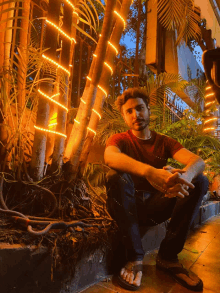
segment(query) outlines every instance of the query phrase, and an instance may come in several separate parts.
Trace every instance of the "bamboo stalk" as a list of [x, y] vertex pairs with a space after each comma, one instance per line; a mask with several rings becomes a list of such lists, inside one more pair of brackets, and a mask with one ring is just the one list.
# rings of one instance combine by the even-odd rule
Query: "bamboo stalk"
[[[62, 136], [56, 136], [55, 139], [54, 149], [51, 170], [53, 172], [61, 168], [64, 149], [65, 138]], [[69, 68], [70, 56], [71, 43], [68, 39], [64, 38], [63, 41], [61, 61], [62, 66], [66, 67], [64, 68]], [[56, 132], [65, 133], [66, 127], [67, 111], [60, 107], [58, 107], [57, 122]], [[64, 7], [63, 30], [69, 35], [71, 34], [72, 16], [72, 9], [71, 11], [65, 3]], [[62, 82], [63, 83], [64, 91], [59, 97], [59, 102], [66, 107], [68, 106], [68, 96], [69, 76], [67, 75], [64, 76]]]
[[[107, 47], [109, 38], [112, 28], [113, 16], [114, 16], [113, 11], [116, 4], [116, 0], [112, 1], [107, 1], [102, 31], [102, 36], [99, 40], [97, 45], [96, 52], [97, 58], [93, 59], [94, 66], [89, 70], [92, 71], [92, 75], [90, 75], [91, 81], [89, 84], [88, 94], [87, 98], [82, 108], [81, 103], [79, 108], [83, 109], [79, 122], [74, 124], [72, 131], [75, 134], [72, 141], [71, 139], [65, 150], [71, 152], [70, 163], [70, 181], [74, 180], [77, 176], [77, 173], [80, 156], [86, 137], [88, 123], [91, 116], [92, 110], [95, 100], [97, 91], [97, 87], [100, 81], [101, 74], [103, 66], [103, 61], [105, 60], [106, 52]], [[73, 146], [70, 149], [70, 144]], [[84, 89], [87, 91], [87, 88]]]
[[[82, 153], [81, 152], [79, 171], [82, 176], [85, 167], [88, 156], [94, 136], [94, 132], [88, 132], [84, 145]], [[115, 24], [112, 34], [110, 38], [110, 42], [115, 45], [119, 43], [124, 27], [123, 23], [118, 19]], [[105, 99], [105, 96], [102, 91], [98, 88], [97, 96], [95, 101], [94, 108], [98, 113], [101, 113]], [[101, 86], [105, 88], [107, 92], [109, 88], [109, 80], [111, 76], [111, 72], [105, 67], [103, 68], [100, 80], [102, 81]], [[124, 0], [121, 7], [120, 12], [124, 19], [126, 19], [131, 5], [131, 0]], [[99, 121], [99, 116], [93, 111], [91, 117], [89, 124], [89, 128], [90, 128], [96, 131]], [[112, 48], [108, 47], [105, 61], [113, 66], [115, 57], [116, 55]]]
[[[43, 176], [44, 165], [45, 159], [46, 143], [47, 133], [40, 130], [36, 130], [35, 132], [33, 148], [32, 158], [30, 166], [31, 168], [31, 174], [32, 178], [36, 180], [40, 180]], [[44, 128], [44, 129], [48, 127], [49, 116], [50, 108], [50, 104], [49, 100], [43, 97], [39, 97], [37, 116], [36, 123], [38, 127]], [[57, 38], [58, 32], [53, 26], [47, 25], [46, 30], [45, 47], [49, 48], [46, 53], [48, 57], [56, 60]], [[49, 20], [58, 25], [59, 25], [59, 19], [61, 0], [55, 1], [51, 0], [49, 1], [48, 18]], [[53, 85], [50, 81], [45, 81], [41, 83], [41, 90], [49, 96], [51, 96], [53, 92]], [[43, 76], [45, 78], [51, 78], [51, 75], [46, 71]], [[50, 66], [53, 67], [53, 65]]]

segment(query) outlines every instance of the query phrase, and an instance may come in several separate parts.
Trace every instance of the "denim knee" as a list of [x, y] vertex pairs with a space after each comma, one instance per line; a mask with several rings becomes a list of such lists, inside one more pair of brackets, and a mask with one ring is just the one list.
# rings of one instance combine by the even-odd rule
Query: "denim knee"
[[109, 186], [113, 184], [117, 184], [125, 186], [124, 187], [128, 186], [133, 189], [135, 188], [134, 185], [134, 183], [130, 174], [129, 173], [125, 173], [117, 171], [113, 169], [112, 169], [106, 174], [105, 181], [106, 179], [106, 184]]
[[106, 181], [106, 183], [109, 183], [110, 184], [120, 179], [120, 172], [119, 172], [115, 170], [111, 169], [106, 175], [105, 177]]
[[199, 189], [203, 194], [204, 195], [206, 194], [208, 190], [209, 184], [208, 178], [204, 175], [203, 174], [199, 174], [199, 175], [195, 177], [192, 181], [192, 182], [195, 186], [195, 188]]
[[202, 174], [197, 175], [192, 181], [193, 184], [196, 183], [198, 184], [202, 187], [208, 188], [209, 183], [208, 179], [205, 175], [201, 173]]

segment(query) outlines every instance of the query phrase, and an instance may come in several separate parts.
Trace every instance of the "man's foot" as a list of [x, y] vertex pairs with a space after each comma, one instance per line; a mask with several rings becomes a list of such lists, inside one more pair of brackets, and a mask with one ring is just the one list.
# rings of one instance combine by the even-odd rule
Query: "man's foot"
[[183, 286], [193, 291], [195, 291], [199, 292], [203, 290], [203, 283], [202, 281], [197, 275], [183, 267], [183, 266], [178, 260], [166, 260], [162, 259], [158, 254], [156, 261], [156, 267], [165, 271], [171, 275], [175, 280]]
[[133, 262], [128, 262], [121, 270], [119, 275], [118, 276], [118, 281], [119, 285], [125, 289], [133, 291], [136, 291], [140, 286], [141, 285], [142, 273], [143, 265], [142, 267], [143, 261], [135, 261]]

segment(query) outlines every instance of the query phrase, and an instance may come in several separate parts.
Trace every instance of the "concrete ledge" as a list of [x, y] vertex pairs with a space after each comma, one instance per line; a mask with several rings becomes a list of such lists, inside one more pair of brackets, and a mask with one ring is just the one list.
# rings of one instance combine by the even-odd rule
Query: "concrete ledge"
[[[87, 287], [96, 283], [114, 272], [120, 267], [120, 261], [123, 261], [123, 248], [119, 242], [117, 234], [115, 241], [115, 246], [112, 250], [107, 248], [103, 249], [98, 248], [94, 253], [89, 255], [85, 253], [81, 259], [77, 264], [75, 268], [75, 273], [72, 278], [69, 273], [64, 273], [63, 268], [54, 269], [54, 281], [51, 281], [51, 264], [52, 260], [51, 256], [46, 248], [40, 248], [17, 245], [13, 245], [0, 243], [0, 275], [1, 293], [69, 293], [73, 292], [76, 293], [81, 291]], [[146, 253], [159, 247], [162, 240], [165, 236], [167, 224], [163, 223], [152, 227], [140, 227], [143, 247]], [[192, 226], [194, 227], [203, 223], [210, 218], [220, 213], [220, 202], [210, 202], [202, 206]]]
[[213, 201], [208, 203], [203, 206], [200, 207], [200, 224], [204, 223], [206, 221], [210, 218], [220, 213], [220, 202], [218, 201]]

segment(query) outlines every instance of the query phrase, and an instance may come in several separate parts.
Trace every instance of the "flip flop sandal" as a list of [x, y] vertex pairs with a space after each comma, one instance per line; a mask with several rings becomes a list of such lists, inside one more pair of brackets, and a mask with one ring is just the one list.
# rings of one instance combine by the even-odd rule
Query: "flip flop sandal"
[[[138, 290], [140, 287], [141, 286], [136, 286], [132, 284], [130, 284], [120, 276], [120, 272], [117, 276], [117, 280], [119, 285], [123, 288], [127, 290], [134, 291]], [[128, 267], [125, 266], [126, 269], [134, 273], [135, 276], [139, 271], [143, 271], [143, 266], [142, 264], [138, 264], [128, 268]]]
[[[186, 288], [193, 291], [199, 292], [203, 290], [203, 283], [201, 279], [196, 275], [192, 272], [184, 268], [182, 264], [182, 267], [169, 267], [169, 268], [162, 265], [158, 264], [159, 260], [156, 264], [156, 267], [166, 272], [177, 282]], [[185, 280], [184, 281], [181, 277], [177, 276], [179, 274], [183, 274], [187, 276], [188, 276], [191, 280], [193, 276], [199, 279], [199, 281], [196, 285], [192, 285], [188, 284]]]

